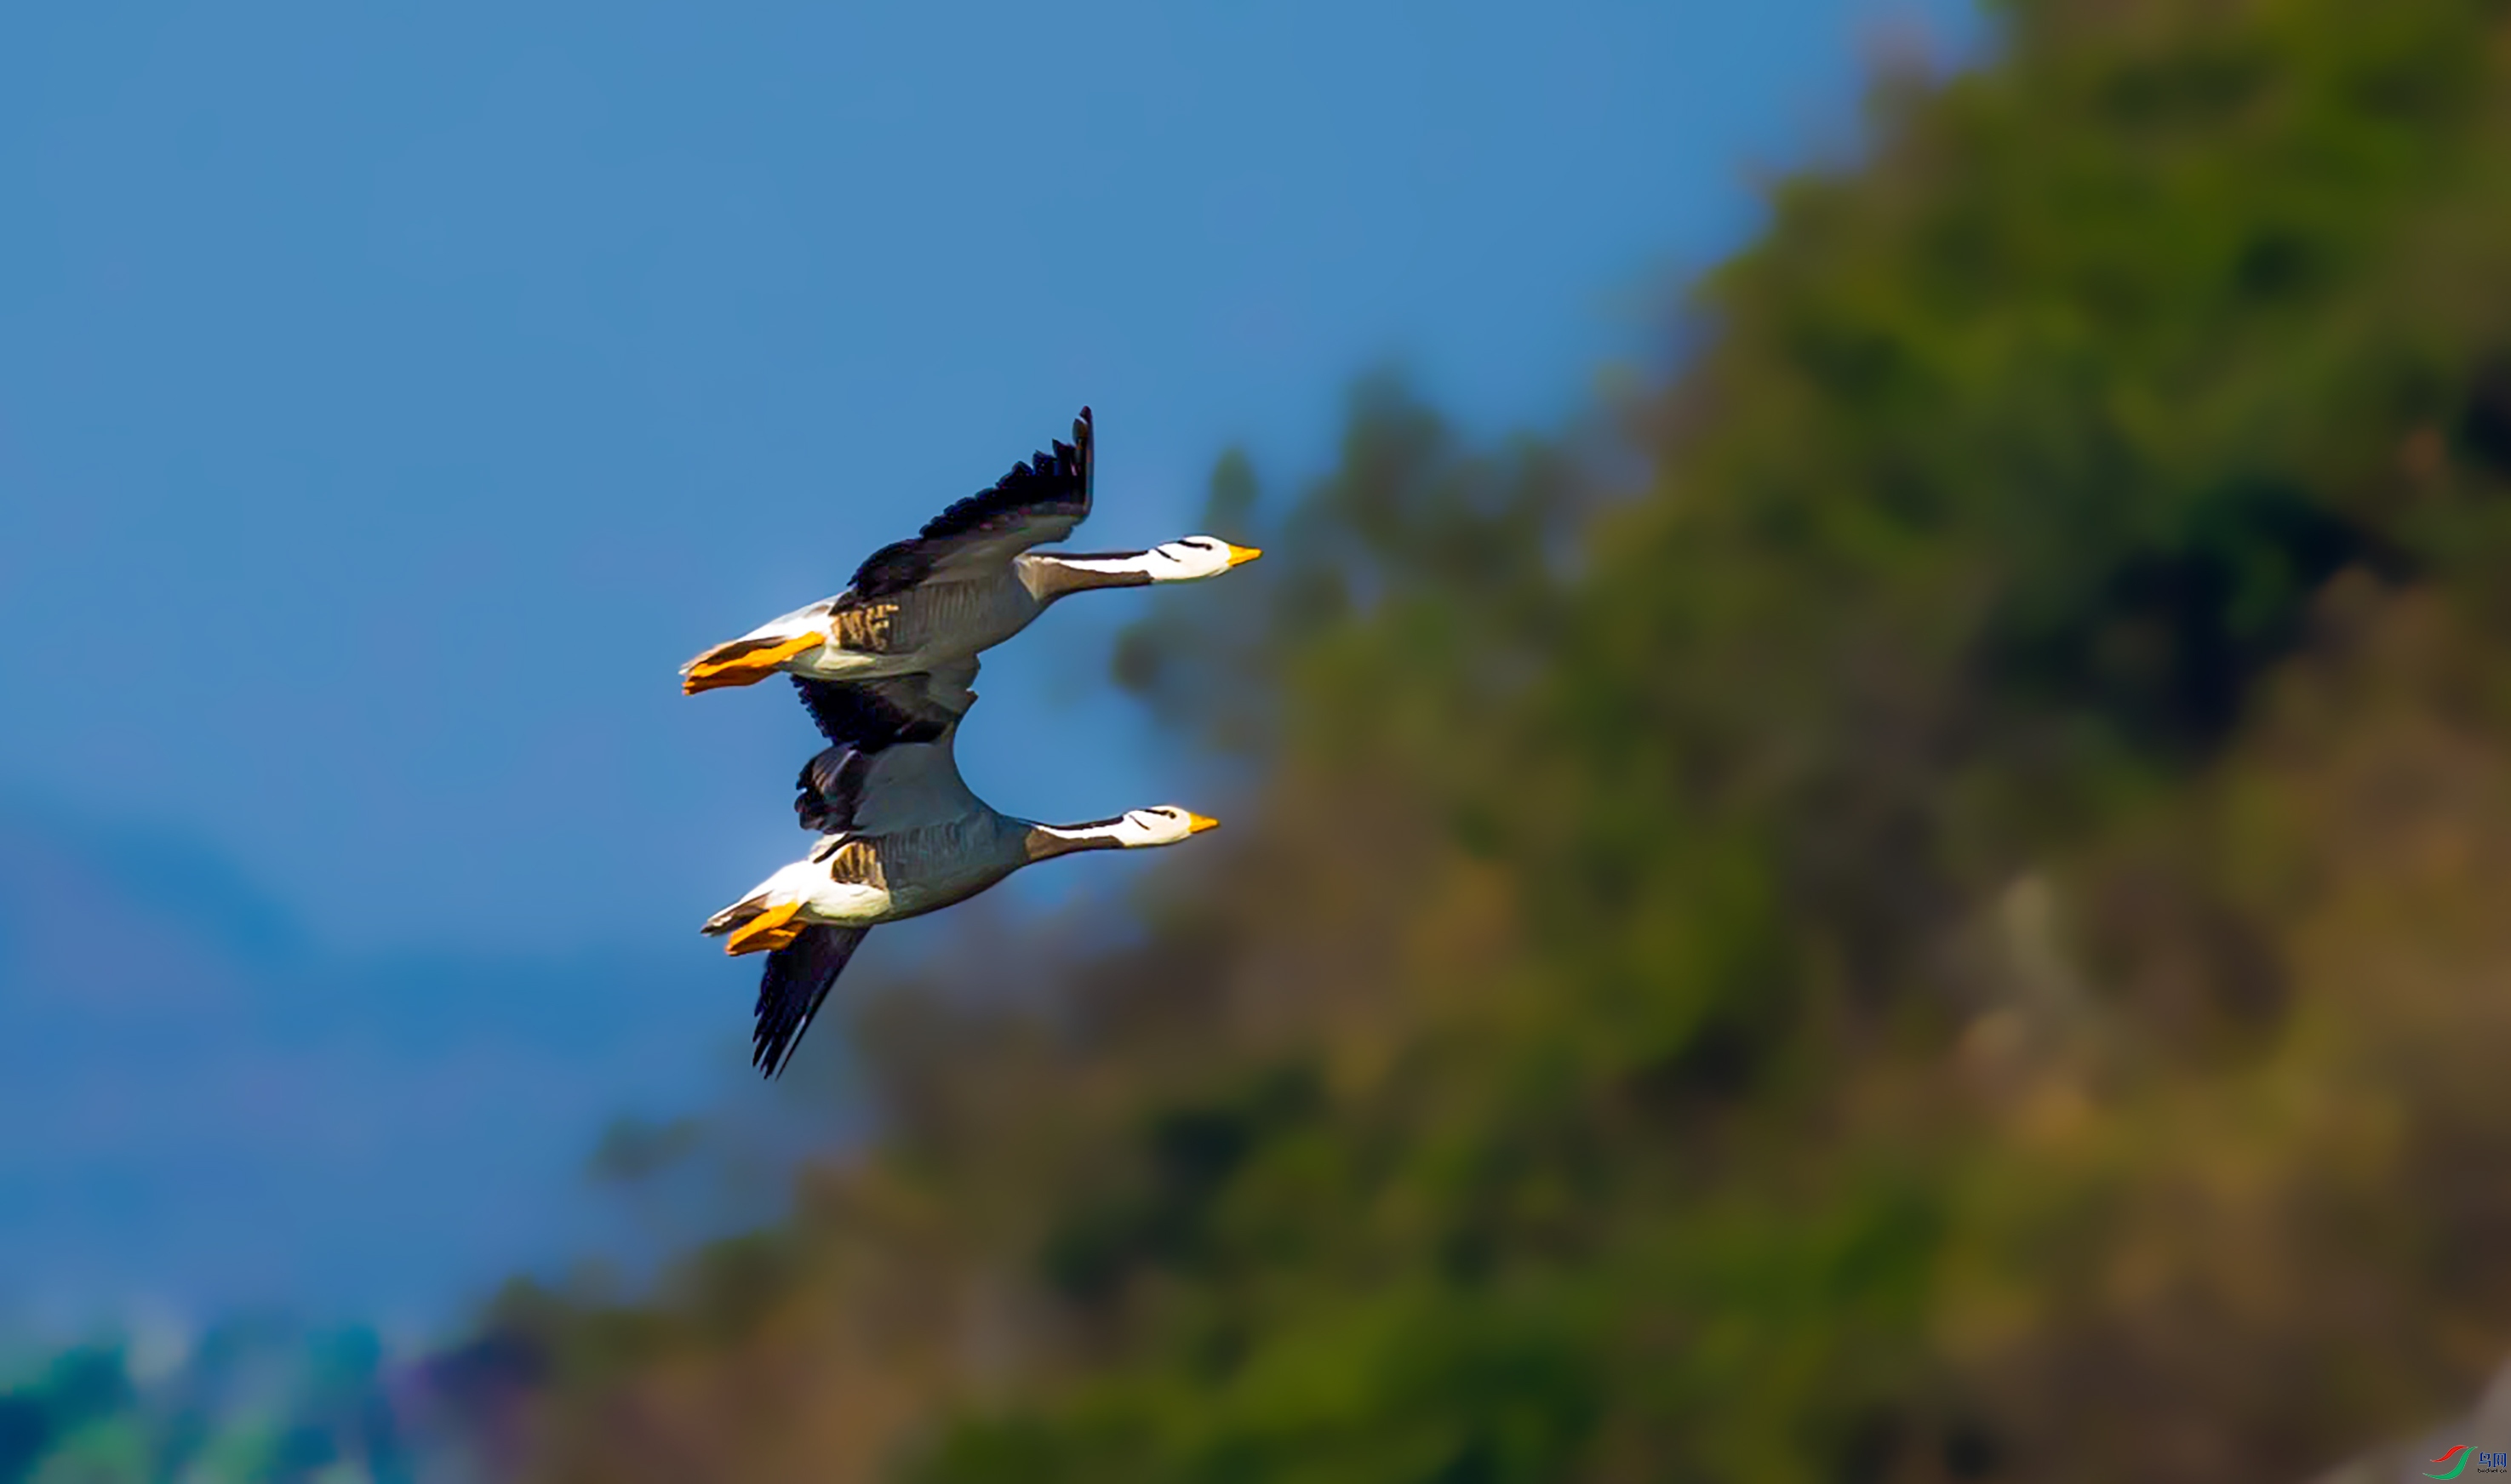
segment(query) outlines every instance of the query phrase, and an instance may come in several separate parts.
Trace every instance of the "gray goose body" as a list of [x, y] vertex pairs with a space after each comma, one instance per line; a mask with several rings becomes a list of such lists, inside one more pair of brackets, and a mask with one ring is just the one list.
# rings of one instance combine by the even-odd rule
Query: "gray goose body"
[[1096, 449], [1089, 407], [1073, 422], [1073, 438], [1018, 464], [993, 486], [949, 507], [912, 538], [882, 548], [862, 563], [844, 591], [776, 618], [735, 640], [715, 646], [682, 666], [684, 692], [749, 684], [781, 670], [799, 678], [848, 681], [906, 675], [954, 666], [1019, 633], [1055, 602], [1076, 591], [1211, 577], [1261, 553], [1210, 536], [1189, 536], [1146, 551], [1095, 553], [1032, 552], [1034, 547], [1066, 539], [1092, 510]]
[[930, 913], [975, 896], [1029, 863], [1079, 851], [1174, 844], [1215, 822], [1174, 805], [1079, 825], [1048, 825], [1002, 814], [975, 796], [957, 771], [953, 749], [958, 723], [976, 699], [965, 683], [977, 669], [973, 658], [944, 674], [914, 674], [849, 684], [796, 677], [805, 702], [831, 744], [801, 770], [794, 805], [800, 822], [819, 836], [810, 850], [706, 923], [705, 932], [726, 938], [727, 953], [767, 950], [756, 1010], [753, 1063], [769, 1077], [780, 1075], [836, 978], [871, 927]]

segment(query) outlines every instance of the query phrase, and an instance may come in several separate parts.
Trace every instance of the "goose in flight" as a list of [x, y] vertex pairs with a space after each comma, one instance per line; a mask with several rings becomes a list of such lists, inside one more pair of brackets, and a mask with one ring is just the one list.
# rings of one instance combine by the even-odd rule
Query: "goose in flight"
[[1094, 463], [1091, 411], [1085, 406], [1073, 425], [1072, 438], [1017, 465], [992, 487], [957, 502], [925, 525], [916, 537], [881, 548], [862, 563], [844, 592], [792, 612], [698, 656], [682, 667], [684, 693], [750, 684], [781, 669], [801, 678], [852, 680], [934, 670], [1012, 638], [1057, 599], [1081, 590], [1210, 578], [1262, 554], [1208, 535], [1187, 536], [1145, 551], [1099, 553], [1034, 552], [1038, 545], [1064, 540], [1091, 512]]
[[755, 1011], [753, 1065], [770, 1079], [781, 1075], [807, 1026], [866, 933], [879, 924], [922, 915], [975, 896], [1027, 864], [1079, 851], [1170, 846], [1217, 823], [1176, 805], [1138, 809], [1114, 818], [1054, 826], [1006, 816], [977, 798], [963, 781], [952, 753], [958, 722], [975, 699], [964, 683], [977, 665], [971, 656], [950, 671], [848, 684], [796, 677], [815, 719], [833, 743], [806, 764], [797, 780], [796, 816], [820, 837], [804, 857], [787, 865], [704, 924], [704, 933], [724, 938], [727, 954], [767, 953]]

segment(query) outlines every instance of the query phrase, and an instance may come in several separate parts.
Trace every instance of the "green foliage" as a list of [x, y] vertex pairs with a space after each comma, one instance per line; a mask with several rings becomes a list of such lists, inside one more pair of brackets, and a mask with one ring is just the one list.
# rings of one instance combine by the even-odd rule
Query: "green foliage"
[[[1250, 802], [1149, 894], [1143, 946], [1024, 975], [1052, 989], [1006, 1006], [887, 1001], [864, 1024], [887, 1130], [862, 1161], [814, 1175], [802, 1214], [739, 1284], [709, 1278], [747, 1247], [699, 1263], [678, 1299], [620, 1312], [548, 1299], [508, 1327], [569, 1361], [541, 1399], [535, 1459], [551, 1477], [668, 1477], [603, 1424], [627, 1414], [721, 1476], [1050, 1481], [2288, 1479], [2460, 1401], [2511, 1343], [2510, 1209], [2461, 1190], [2511, 1154], [2492, 1057], [2511, 1022], [2485, 990], [2511, 962], [2494, 898], [2511, 859], [2511, 22], [2491, 3], [2013, 4], [1996, 65], [1884, 101], [1866, 163], [1782, 186], [1766, 237], [1701, 288], [1699, 355], [1598, 462], [1573, 442], [1477, 453], [1391, 380], [1363, 385], [1335, 472], [1287, 505], [1264, 500], [1243, 456], [1216, 471], [1213, 526], [1271, 553], [1227, 582], [1167, 595], [1116, 663], [1158, 714], [1239, 764]], [[1606, 499], [1598, 473], [1637, 454], [1644, 477]], [[634, 1361], [590, 1341], [635, 1316]]]

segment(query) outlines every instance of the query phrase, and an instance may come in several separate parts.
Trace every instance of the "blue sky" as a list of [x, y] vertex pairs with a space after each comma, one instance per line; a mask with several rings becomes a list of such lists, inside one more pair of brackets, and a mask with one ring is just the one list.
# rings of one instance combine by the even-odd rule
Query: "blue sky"
[[[393, 5], [229, 2], [13, 7], [0, 23], [0, 1046], [21, 1073], [0, 1101], [0, 1307], [30, 1294], [280, 1295], [425, 1308], [561, 1242], [556, 1214], [440, 1230], [473, 1168], [557, 1210], [590, 1135], [611, 1112], [695, 1103], [742, 1068], [751, 977], [693, 932], [703, 916], [795, 852], [786, 788], [811, 733], [781, 691], [677, 695], [675, 667], [695, 650], [840, 586], [855, 562], [1097, 407], [1101, 488], [1087, 546], [1145, 544], [1188, 530], [1217, 450], [1242, 441], [1276, 484], [1322, 467], [1350, 378], [1390, 360], [1474, 428], [1556, 422], [1608, 361], [1641, 358], [1672, 285], [1750, 231], [1752, 171], [1852, 139], [1860, 41], [1913, 19], [1949, 52], [1976, 32], [1957, 4], [1500, 4]], [[1014, 813], [1081, 818], [1190, 795], [1193, 777], [1102, 683], [1107, 640], [1136, 599], [1076, 603], [991, 657], [961, 759], [976, 788]], [[273, 1131], [310, 1120], [365, 1130], [314, 1149]], [[1023, 886], [1032, 903], [1091, 889], [1079, 868]], [[101, 1107], [80, 1142], [45, 1132], [63, 1110]], [[407, 1170], [394, 1199], [364, 1195], [360, 1171]]]

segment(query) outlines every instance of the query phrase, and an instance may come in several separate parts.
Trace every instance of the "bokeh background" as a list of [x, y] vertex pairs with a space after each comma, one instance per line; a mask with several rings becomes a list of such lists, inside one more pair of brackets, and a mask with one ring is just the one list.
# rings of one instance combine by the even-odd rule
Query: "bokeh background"
[[[1777, 6], [854, 8], [115, 6], [18, 11], [0, 29], [0, 1479], [1213, 1481], [2181, 1481], [2416, 1478], [2510, 1446], [2511, 1041], [2511, 12], [2488, 0], [2016, 0], [1990, 8]], [[1076, 602], [990, 657], [962, 762], [989, 799], [1048, 819], [1180, 799], [1229, 822], [1190, 850], [1067, 863], [871, 941], [785, 1084], [748, 1079], [750, 977], [692, 928], [796, 846], [783, 787], [812, 734], [775, 691], [678, 697], [685, 655], [837, 585], [856, 559], [1040, 444], [1088, 400], [1102, 432], [1098, 548], [1208, 529], [1269, 552], [1223, 582]]]

